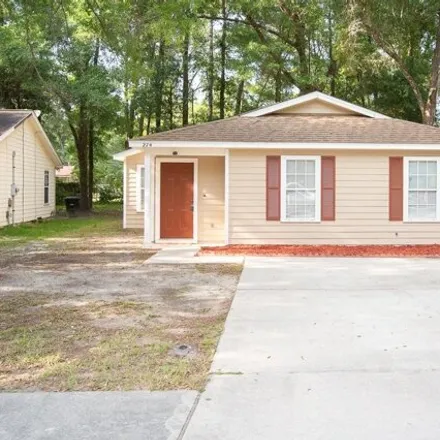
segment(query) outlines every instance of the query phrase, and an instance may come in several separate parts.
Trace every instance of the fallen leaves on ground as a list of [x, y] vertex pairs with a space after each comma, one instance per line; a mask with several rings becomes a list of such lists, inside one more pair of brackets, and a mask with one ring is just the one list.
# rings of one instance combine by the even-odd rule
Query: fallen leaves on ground
[[440, 257], [440, 244], [434, 244], [430, 245], [231, 245], [219, 247], [204, 247], [200, 250], [199, 255], [229, 255], [252, 256], [287, 256], [310, 257]]

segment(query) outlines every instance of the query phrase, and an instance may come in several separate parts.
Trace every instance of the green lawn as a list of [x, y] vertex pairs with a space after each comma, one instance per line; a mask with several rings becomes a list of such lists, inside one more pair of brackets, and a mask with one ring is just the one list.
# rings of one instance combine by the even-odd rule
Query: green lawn
[[8, 226], [0, 229], [0, 247], [12, 246], [32, 241], [54, 238], [83, 237], [90, 236], [113, 235], [121, 233], [122, 229], [122, 220], [119, 213], [107, 214], [98, 213], [87, 217], [70, 218], [64, 217], [56, 217], [38, 222], [21, 224], [16, 226]]

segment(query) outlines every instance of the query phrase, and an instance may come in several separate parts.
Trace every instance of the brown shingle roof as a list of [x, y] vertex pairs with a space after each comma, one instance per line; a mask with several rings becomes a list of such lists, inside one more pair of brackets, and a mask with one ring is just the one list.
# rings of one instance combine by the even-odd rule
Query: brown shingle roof
[[33, 112], [29, 110], [4, 110], [0, 109], [0, 136], [7, 131], [12, 128], [16, 126], [23, 120], [29, 116]]
[[354, 116], [339, 116], [303, 115], [299, 116], [287, 115], [268, 115], [270, 116], [251, 117], [241, 116], [185, 127], [138, 138], [136, 140], [161, 141], [244, 142], [283, 142], [306, 143], [354, 143], [419, 144], [440, 144], [440, 129], [435, 127], [397, 119], [384, 119]]

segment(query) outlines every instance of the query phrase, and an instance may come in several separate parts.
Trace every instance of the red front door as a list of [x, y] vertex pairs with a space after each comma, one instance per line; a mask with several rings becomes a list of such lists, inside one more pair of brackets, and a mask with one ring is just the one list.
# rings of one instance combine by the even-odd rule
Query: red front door
[[193, 238], [193, 207], [194, 202], [193, 198], [194, 178], [194, 163], [186, 163], [171, 162], [167, 163], [161, 163], [160, 200], [160, 234], [161, 238]]

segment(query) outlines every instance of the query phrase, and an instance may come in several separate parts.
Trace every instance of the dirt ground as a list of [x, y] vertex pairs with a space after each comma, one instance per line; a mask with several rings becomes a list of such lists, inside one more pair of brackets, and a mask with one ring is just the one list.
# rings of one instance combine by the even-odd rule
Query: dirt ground
[[238, 265], [151, 265], [145, 264], [154, 251], [142, 249], [140, 236], [117, 236], [57, 241], [34, 242], [20, 248], [2, 249], [0, 257], [0, 390], [28, 390], [201, 389], [205, 384], [210, 365], [242, 268]]

